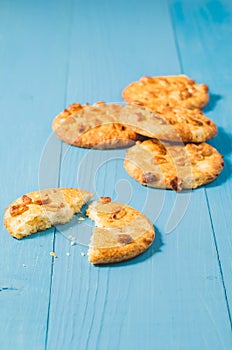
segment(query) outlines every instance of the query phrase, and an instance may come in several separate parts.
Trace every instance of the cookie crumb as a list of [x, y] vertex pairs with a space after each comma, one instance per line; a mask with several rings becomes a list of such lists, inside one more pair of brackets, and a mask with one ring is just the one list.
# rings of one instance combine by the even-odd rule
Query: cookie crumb
[[85, 256], [85, 253], [83, 252], [81, 252], [81, 256]]
[[50, 252], [50, 255], [55, 258], [57, 258], [57, 256], [55, 252]]
[[25, 269], [27, 266], [26, 264], [22, 264], [22, 265]]
[[70, 244], [72, 246], [76, 245], [76, 243], [73, 239]]
[[68, 251], [66, 254], [66, 256], [70, 256], [71, 255]]

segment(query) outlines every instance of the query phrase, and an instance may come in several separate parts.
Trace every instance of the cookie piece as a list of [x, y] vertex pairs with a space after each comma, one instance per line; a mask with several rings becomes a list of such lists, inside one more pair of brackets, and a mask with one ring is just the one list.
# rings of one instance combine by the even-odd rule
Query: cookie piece
[[176, 76], [164, 76], [152, 77], [144, 76], [138, 81], [132, 83], [125, 88], [122, 93], [124, 100], [128, 103], [135, 103], [139, 105], [149, 106], [155, 111], [160, 105], [165, 106], [182, 106], [188, 108], [203, 108], [208, 103], [209, 99], [208, 86], [204, 84], [198, 84], [192, 79], [184, 75], [178, 75]]
[[86, 148], [96, 148], [101, 149], [120, 148], [133, 145], [135, 141], [141, 139], [141, 137], [129, 127], [118, 122], [118, 117], [120, 114], [123, 106], [118, 104], [106, 104], [103, 102], [96, 102], [93, 106], [83, 105], [77, 103], [70, 106], [55, 118], [53, 122], [53, 129], [56, 134], [62, 141], [75, 146]]
[[183, 189], [192, 189], [208, 183], [214, 180], [221, 172], [224, 164], [222, 159], [222, 155], [214, 148], [207, 143], [193, 144], [173, 144], [165, 142], [161, 143], [160, 141], [154, 139], [152, 140], [147, 140], [143, 142], [139, 142], [134, 146], [127, 150], [124, 166], [128, 174], [143, 185], [158, 188], [164, 188], [179, 191]]
[[131, 207], [122, 203], [112, 202], [109, 197], [103, 197], [99, 200], [91, 203], [87, 211], [87, 215], [93, 220], [94, 220], [97, 227], [93, 229], [93, 234], [88, 253], [89, 261], [94, 264], [101, 264], [121, 262], [132, 258], [144, 252], [153, 242], [155, 235], [154, 227], [147, 217], [138, 211]]
[[17, 239], [21, 239], [26, 236], [28, 236], [38, 231], [45, 230], [56, 224], [64, 224], [71, 220], [74, 214], [80, 211], [81, 207], [89, 200], [93, 197], [92, 193], [82, 190], [71, 188], [58, 188], [56, 189], [47, 189], [39, 191], [31, 192], [15, 200], [7, 207], [4, 218], [4, 222], [5, 226], [11, 235]]
[[203, 112], [199, 109], [188, 109], [184, 107], [167, 107], [159, 106], [157, 113], [150, 109], [133, 105], [125, 106], [120, 115], [120, 122], [129, 125], [131, 129], [140, 134], [152, 138], [157, 138], [163, 140], [182, 142], [203, 142], [217, 135], [217, 127], [211, 119], [206, 118]]

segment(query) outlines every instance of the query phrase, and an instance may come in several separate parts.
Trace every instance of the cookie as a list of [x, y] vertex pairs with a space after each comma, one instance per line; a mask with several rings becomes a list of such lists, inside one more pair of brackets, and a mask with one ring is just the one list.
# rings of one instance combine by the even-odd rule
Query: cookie
[[106, 104], [103, 102], [99, 102], [91, 106], [87, 105], [73, 104], [67, 109], [66, 109], [53, 120], [53, 129], [56, 134], [62, 141], [75, 146], [86, 148], [96, 148], [101, 149], [120, 148], [130, 146], [134, 144], [137, 139], [138, 141], [141, 137], [129, 127], [118, 122], [118, 117], [120, 114], [123, 106], [118, 104]]
[[71, 188], [59, 188], [55, 189], [48, 189], [39, 191], [31, 192], [13, 201], [7, 208], [4, 217], [4, 225], [12, 236], [18, 239], [28, 236], [38, 231], [45, 230], [56, 224], [64, 224], [71, 220], [74, 214], [80, 211], [81, 207], [89, 200], [93, 197], [92, 193], [82, 190]]
[[147, 140], [143, 142], [139, 142], [134, 146], [127, 150], [125, 159], [124, 166], [128, 174], [143, 185], [158, 188], [164, 188], [179, 191], [183, 189], [192, 189], [208, 183], [212, 181], [219, 175], [222, 170], [224, 165], [221, 154], [213, 147], [206, 143], [193, 144], [191, 143], [185, 145], [177, 144], [173, 144], [156, 140]]
[[208, 87], [204, 84], [198, 84], [192, 79], [184, 75], [179, 75], [175, 76], [168, 76], [152, 77], [144, 76], [138, 81], [132, 83], [125, 88], [122, 93], [124, 100], [128, 103], [135, 103], [144, 106], [150, 106], [154, 110], [161, 105], [164, 106], [182, 106], [188, 108], [203, 108], [208, 103], [209, 99]]
[[109, 197], [103, 197], [99, 200], [91, 203], [87, 211], [87, 215], [93, 220], [94, 220], [97, 227], [93, 229], [93, 234], [88, 252], [89, 261], [94, 264], [101, 264], [121, 262], [132, 258], [144, 252], [153, 242], [155, 235], [153, 224], [149, 221], [147, 217], [138, 211], [131, 207], [122, 203], [112, 202]]
[[150, 109], [134, 105], [125, 106], [120, 115], [120, 122], [129, 125], [131, 129], [140, 134], [152, 138], [157, 138], [163, 140], [182, 142], [202, 142], [216, 136], [217, 132], [217, 127], [213, 121], [205, 116], [203, 112], [199, 109], [189, 109], [180, 106], [170, 107], [159, 106], [157, 113]]

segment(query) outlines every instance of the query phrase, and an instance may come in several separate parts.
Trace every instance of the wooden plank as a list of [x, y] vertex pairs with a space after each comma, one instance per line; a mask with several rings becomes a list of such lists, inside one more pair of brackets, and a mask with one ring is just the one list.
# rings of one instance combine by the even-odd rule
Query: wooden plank
[[[232, 29], [231, 25], [232, 21], [232, 5], [231, 1], [222, 0], [224, 1], [196, 1], [193, 3], [186, 1], [180, 2], [170, 1], [170, 6], [174, 24], [176, 31], [176, 35], [179, 49], [182, 60], [183, 71], [188, 74], [209, 85], [211, 94], [210, 104], [205, 108], [206, 112], [217, 124], [219, 128], [218, 136], [209, 142], [215, 147], [224, 155], [225, 167], [220, 177], [213, 183], [206, 187], [206, 195], [211, 217], [211, 224], [214, 231], [214, 238], [217, 250], [219, 263], [227, 301], [229, 317], [231, 322], [232, 298], [231, 260], [232, 250], [232, 242], [230, 225], [231, 223], [231, 201], [232, 195], [231, 164], [232, 128], [230, 120], [230, 105], [232, 89], [231, 85], [232, 57], [231, 39]], [[189, 29], [188, 32], [184, 30], [188, 24]]]
[[[81, 184], [82, 188], [96, 189], [97, 195], [106, 194], [116, 198], [120, 198], [144, 212], [157, 226], [157, 236], [153, 247], [143, 255], [127, 263], [103, 267], [93, 267], [87, 261], [87, 248], [81, 245], [71, 246], [69, 241], [60, 233], [56, 234], [55, 250], [58, 257], [54, 263], [48, 333], [47, 349], [64, 349], [68, 348], [89, 349], [150, 349], [154, 348], [159, 349], [231, 349], [231, 336], [226, 303], [209, 212], [204, 189], [195, 190], [191, 195], [190, 202], [183, 218], [170, 234], [165, 234], [168, 218], [178, 195], [169, 191], [150, 190], [140, 186], [128, 177], [122, 166], [123, 151], [99, 152], [69, 148], [63, 157], [60, 179], [61, 184], [75, 186]], [[67, 102], [93, 102], [97, 100], [116, 101], [121, 100], [120, 91], [125, 85], [144, 74], [177, 74], [181, 71], [168, 9], [164, 1], [142, 3], [135, 1], [126, 3], [121, 1], [113, 2], [99, 1], [97, 7], [93, 1], [74, 3], [67, 96]], [[120, 187], [124, 189], [123, 195], [117, 192]]]
[[[10, 202], [21, 195], [30, 191], [37, 190], [39, 186], [56, 186], [59, 160], [60, 142], [54, 141], [53, 146], [53, 166], [51, 175], [44, 173], [45, 158], [41, 160], [42, 153], [51, 132], [51, 121], [54, 114], [64, 107], [66, 72], [66, 66], [70, 9], [70, 2], [56, 1], [42, 1], [37, 3], [25, 1], [0, 1], [0, 78], [1, 141], [1, 170], [0, 174], [1, 192], [1, 217], [3, 216], [5, 208]], [[14, 240], [7, 232], [2, 222], [0, 240], [0, 308], [1, 312], [0, 325], [0, 348], [9, 350], [14, 349], [31, 349], [40, 350], [44, 349], [46, 338], [52, 264], [52, 258], [49, 253], [53, 248], [53, 229], [21, 241]]]

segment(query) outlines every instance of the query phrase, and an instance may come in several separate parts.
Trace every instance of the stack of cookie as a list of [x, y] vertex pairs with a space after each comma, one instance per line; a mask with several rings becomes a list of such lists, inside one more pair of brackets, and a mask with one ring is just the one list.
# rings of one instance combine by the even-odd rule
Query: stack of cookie
[[206, 117], [201, 109], [208, 103], [209, 99], [208, 87], [204, 84], [197, 84], [194, 80], [182, 75], [178, 76], [156, 77], [143, 77], [138, 81], [132, 83], [124, 89], [122, 94], [127, 105], [98, 102], [91, 106], [87, 104], [83, 105], [77, 103], [72, 105], [57, 116], [53, 122], [53, 130], [60, 139], [72, 145], [87, 148], [109, 149], [133, 146], [127, 150], [124, 165], [127, 173], [142, 184], [151, 187], [172, 189], [176, 191], [195, 188], [212, 181], [218, 176], [223, 167], [222, 157], [217, 150], [205, 142], [205, 141], [217, 135], [217, 127], [213, 121]]
[[[217, 128], [213, 121], [206, 117], [201, 109], [208, 103], [209, 98], [207, 85], [197, 84], [186, 76], [170, 77], [144, 77], [125, 88], [122, 94], [127, 105], [99, 102], [91, 106], [77, 103], [72, 105], [57, 116], [53, 122], [53, 128], [56, 134], [62, 141], [78, 147], [104, 149], [129, 147], [126, 153], [124, 164], [126, 171], [136, 180], [146, 186], [171, 189], [177, 191], [194, 188], [212, 181], [218, 176], [223, 167], [222, 157], [217, 150], [204, 142], [217, 134]], [[153, 242], [155, 235], [153, 224], [141, 213], [125, 204], [112, 202], [110, 197], [101, 197], [99, 201], [94, 201], [89, 205], [86, 213], [95, 223], [88, 253], [89, 261], [94, 264], [112, 263], [126, 260], [134, 257], [146, 250]], [[19, 239], [58, 224], [64, 224], [70, 221], [75, 213], [79, 213], [84, 204], [92, 198], [94, 194], [84, 190], [69, 188], [58, 188], [56, 189], [46, 189], [25, 194], [11, 203], [7, 209], [4, 218], [4, 224], [12, 236]]]
[[[177, 191], [194, 188], [213, 181], [220, 173], [224, 164], [221, 156], [217, 150], [204, 141], [216, 136], [217, 132], [217, 128], [213, 121], [206, 117], [201, 109], [208, 104], [209, 98], [208, 87], [204, 84], [198, 84], [193, 80], [184, 75], [178, 76], [156, 77], [150, 77], [144, 76], [139, 81], [132, 83], [123, 90], [123, 99], [128, 103], [143, 106], [147, 108], [165, 120], [165, 126], [168, 126], [168, 131], [164, 134], [158, 134], [158, 140], [151, 139], [137, 144], [126, 152], [125, 168], [131, 176], [144, 185], [148, 185], [152, 187], [167, 188]], [[157, 137], [154, 132], [153, 137]]]

